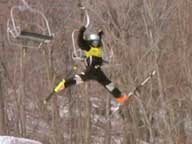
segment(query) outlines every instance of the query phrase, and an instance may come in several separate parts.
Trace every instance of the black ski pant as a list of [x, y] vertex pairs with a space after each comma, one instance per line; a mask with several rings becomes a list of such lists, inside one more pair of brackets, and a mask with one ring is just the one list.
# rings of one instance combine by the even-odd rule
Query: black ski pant
[[114, 85], [111, 80], [109, 80], [101, 69], [100, 67], [96, 67], [96, 68], [92, 66], [88, 66], [84, 72], [82, 72], [79, 74], [72, 76], [72, 77], [65, 80], [65, 88], [66, 88], [73, 85], [82, 83], [89, 80], [96, 80], [98, 82], [108, 90], [115, 98], [119, 98], [122, 95], [120, 90], [116, 87]]

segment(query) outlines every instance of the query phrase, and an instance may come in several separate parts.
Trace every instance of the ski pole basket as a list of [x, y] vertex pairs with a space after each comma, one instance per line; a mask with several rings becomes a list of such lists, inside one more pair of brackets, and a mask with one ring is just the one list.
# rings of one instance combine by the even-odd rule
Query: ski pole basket
[[53, 38], [54, 37], [53, 34], [50, 29], [48, 21], [46, 17], [42, 12], [31, 7], [28, 4], [25, 0], [22, 0], [23, 5], [17, 5], [12, 7], [10, 13], [10, 17], [7, 22], [7, 34], [9, 42], [14, 45], [26, 47], [39, 47], [44, 43], [49, 43]]

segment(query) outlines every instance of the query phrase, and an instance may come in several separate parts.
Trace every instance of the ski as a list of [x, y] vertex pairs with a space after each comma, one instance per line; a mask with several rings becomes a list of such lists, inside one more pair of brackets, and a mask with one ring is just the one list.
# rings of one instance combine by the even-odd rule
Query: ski
[[153, 71], [149, 73], [147, 77], [137, 86], [136, 87], [135, 89], [128, 94], [129, 97], [135, 95], [137, 92], [140, 93], [140, 88], [144, 86], [156, 73], [156, 72], [154, 69]]
[[[136, 86], [134, 90], [129, 93], [128, 96], [131, 97], [135, 95], [137, 95], [137, 93], [140, 93], [141, 86], [142, 88], [146, 83], [147, 85], [147, 83], [156, 73], [156, 72], [154, 69], [153, 71], [149, 73], [145, 79], [138, 85]], [[110, 118], [116, 113], [119, 112], [121, 106], [124, 106], [120, 104], [118, 104], [118, 106], [110, 112], [110, 113], [109, 117], [107, 121], [111, 119]]]

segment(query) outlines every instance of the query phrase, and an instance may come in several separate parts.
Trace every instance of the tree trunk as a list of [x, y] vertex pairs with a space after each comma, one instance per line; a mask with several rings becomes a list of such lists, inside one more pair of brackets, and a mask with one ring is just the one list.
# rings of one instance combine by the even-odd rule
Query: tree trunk
[[85, 84], [85, 92], [82, 93], [84, 93], [85, 101], [85, 114], [83, 119], [85, 120], [84, 123], [85, 123], [85, 127], [83, 128], [85, 128], [84, 139], [84, 144], [90, 144], [91, 142], [91, 138], [90, 140], [91, 136], [91, 121], [90, 106], [91, 108], [90, 98], [87, 92], [88, 92], [88, 86], [89, 85]]
[[6, 130], [5, 121], [5, 106], [4, 102], [3, 89], [2, 81], [3, 75], [2, 77], [3, 73], [3, 69], [2, 71], [1, 66], [0, 64], [0, 135], [6, 134], [5, 133], [5, 128]]

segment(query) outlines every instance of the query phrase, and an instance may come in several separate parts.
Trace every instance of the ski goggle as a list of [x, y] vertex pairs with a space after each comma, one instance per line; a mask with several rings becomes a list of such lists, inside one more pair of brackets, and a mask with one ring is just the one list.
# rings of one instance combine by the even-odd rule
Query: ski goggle
[[100, 44], [100, 40], [92, 40], [91, 43], [91, 45], [96, 46], [98, 46]]

